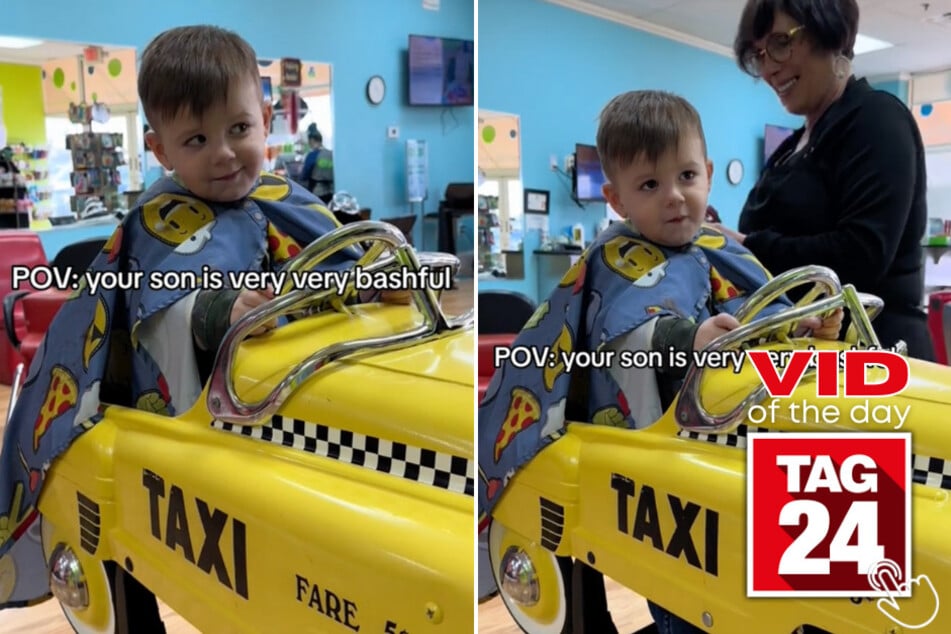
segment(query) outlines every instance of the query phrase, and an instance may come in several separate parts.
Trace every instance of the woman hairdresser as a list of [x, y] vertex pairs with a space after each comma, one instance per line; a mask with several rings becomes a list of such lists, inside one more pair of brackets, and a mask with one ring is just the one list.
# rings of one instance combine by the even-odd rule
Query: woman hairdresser
[[842, 283], [883, 298], [886, 307], [873, 324], [883, 347], [904, 339], [910, 356], [930, 360], [934, 352], [921, 305], [924, 283], [921, 241], [927, 224], [925, 154], [917, 126], [907, 107], [890, 93], [871, 89], [867, 81], [851, 75], [851, 61], [860, 12], [855, 0], [748, 0], [743, 12], [733, 48], [741, 69], [770, 86], [789, 113], [804, 116], [804, 126], [787, 139], [770, 158], [761, 177], [749, 195], [739, 219], [740, 233], [730, 232], [759, 258], [773, 274], [809, 264], [825, 265], [837, 273]]

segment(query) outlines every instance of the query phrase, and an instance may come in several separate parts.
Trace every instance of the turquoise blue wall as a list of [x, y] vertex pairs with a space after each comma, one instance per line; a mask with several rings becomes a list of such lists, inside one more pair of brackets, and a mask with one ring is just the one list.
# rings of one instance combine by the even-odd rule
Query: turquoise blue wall
[[[632, 89], [666, 89], [683, 95], [695, 105], [703, 118], [709, 151], [715, 170], [711, 200], [727, 225], [735, 226], [744, 200], [762, 165], [762, 138], [765, 124], [798, 125], [799, 119], [784, 112], [771, 88], [741, 73], [732, 59], [537, 0], [479, 0], [479, 108], [520, 115], [523, 183], [525, 187], [552, 191], [550, 224], [552, 235], [577, 222], [585, 224], [588, 239], [605, 212], [604, 204], [588, 203], [583, 211], [570, 200], [570, 180], [549, 170], [549, 155], [556, 154], [562, 163], [564, 156], [574, 151], [574, 143], [595, 143], [598, 112], [615, 94]], [[538, 246], [537, 231], [526, 238], [526, 279], [479, 281], [479, 289], [502, 288], [522, 292], [537, 299], [537, 258], [529, 253]], [[735, 187], [725, 180], [726, 163], [738, 157], [746, 167], [743, 181]], [[567, 266], [567, 259], [546, 257], [545, 269]], [[540, 285], [546, 294], [555, 280], [544, 274]]]
[[[46, 0], [42, 2], [3, 2], [0, 34], [87, 43], [143, 47], [151, 38], [168, 27], [209, 22], [242, 34], [263, 58], [293, 57], [332, 64], [335, 131], [335, 163], [337, 187], [354, 193], [362, 205], [373, 208], [373, 218], [408, 214], [405, 198], [405, 139], [426, 139], [429, 147], [429, 197], [425, 211], [434, 211], [448, 182], [473, 182], [474, 108], [458, 107], [450, 110], [406, 106], [405, 72], [407, 42], [409, 33], [472, 39], [474, 31], [474, 0], [442, 0], [439, 11], [423, 10], [421, 0], [286, 0], [276, 3], [242, 0], [216, 1], [174, 0], [152, 3], [124, 0], [89, 0], [81, 5], [63, 0]], [[364, 95], [367, 80], [378, 73], [387, 82], [386, 100], [379, 106], [371, 106]], [[399, 140], [387, 140], [385, 130], [392, 124], [401, 127]]]
[[901, 102], [908, 104], [909, 82], [906, 80], [895, 79], [891, 80], [870, 81], [870, 84], [877, 89], [889, 92], [903, 101]]

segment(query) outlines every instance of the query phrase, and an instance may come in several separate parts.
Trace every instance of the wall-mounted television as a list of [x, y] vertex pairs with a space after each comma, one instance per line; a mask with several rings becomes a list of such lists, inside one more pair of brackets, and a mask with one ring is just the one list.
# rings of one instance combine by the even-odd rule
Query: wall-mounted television
[[261, 78], [263, 99], [265, 103], [272, 104], [274, 99], [272, 82], [271, 77], [267, 76], [262, 76]]
[[409, 104], [416, 106], [472, 106], [474, 102], [474, 46], [472, 40], [446, 38], [430, 36], [410, 35], [408, 60]]
[[602, 186], [605, 182], [605, 178], [596, 146], [576, 143], [575, 156], [575, 162], [573, 174], [573, 193], [576, 201], [603, 201]]
[[793, 128], [769, 124], [766, 124], [764, 134], [764, 165], [767, 163], [770, 157], [784, 140], [794, 133], [795, 130]]

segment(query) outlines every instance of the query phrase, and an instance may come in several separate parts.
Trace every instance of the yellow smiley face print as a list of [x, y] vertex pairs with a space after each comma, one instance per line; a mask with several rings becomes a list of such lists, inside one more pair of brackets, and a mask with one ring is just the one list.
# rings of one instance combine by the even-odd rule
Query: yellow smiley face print
[[603, 257], [606, 265], [612, 270], [633, 282], [639, 280], [648, 272], [667, 260], [658, 247], [643, 241], [626, 237], [617, 237], [607, 242], [603, 249]]
[[286, 179], [278, 175], [267, 173], [262, 173], [258, 186], [251, 192], [250, 198], [260, 200], [281, 201], [289, 197], [292, 189], [290, 182]]
[[180, 194], [160, 194], [145, 204], [142, 211], [142, 224], [149, 234], [165, 243], [176, 247], [184, 242], [202, 227], [213, 220], [214, 214], [210, 207], [198, 199]]

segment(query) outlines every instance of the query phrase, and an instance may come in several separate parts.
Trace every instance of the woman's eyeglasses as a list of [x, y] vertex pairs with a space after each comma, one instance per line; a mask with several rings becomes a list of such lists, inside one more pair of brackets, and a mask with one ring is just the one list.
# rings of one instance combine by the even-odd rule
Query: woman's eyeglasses
[[799, 25], [784, 33], [771, 33], [766, 39], [766, 44], [764, 49], [750, 51], [743, 57], [743, 67], [752, 75], [758, 78], [761, 74], [764, 57], [767, 53], [773, 61], [779, 63], [785, 62], [791, 57], [792, 45], [795, 36], [806, 27]]

